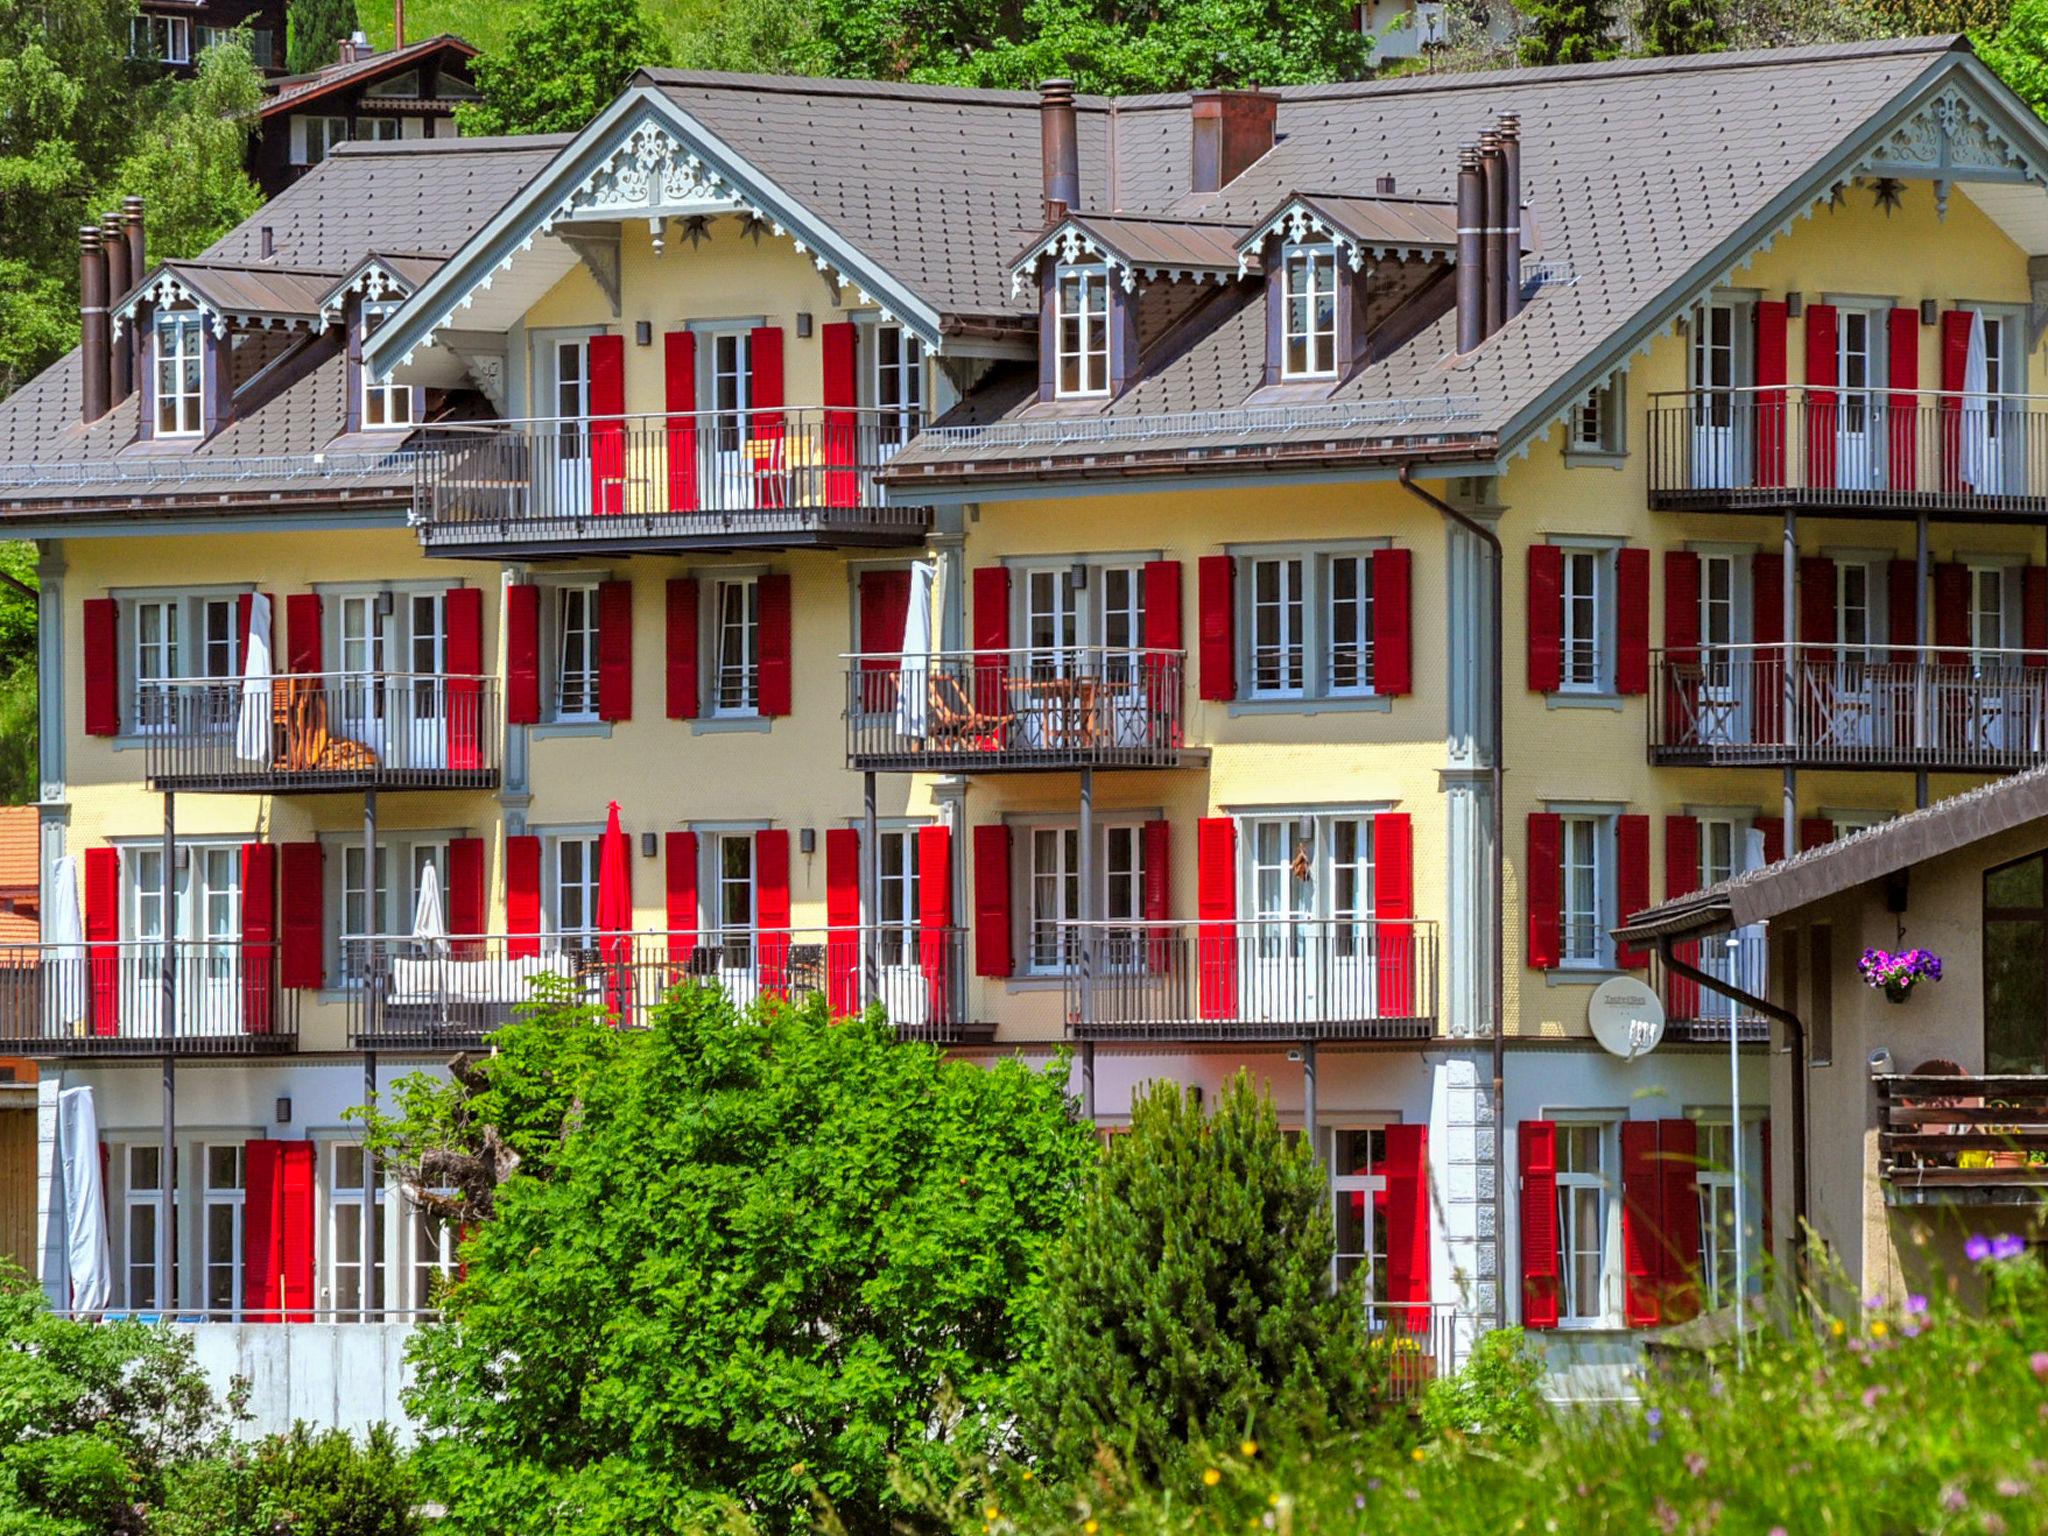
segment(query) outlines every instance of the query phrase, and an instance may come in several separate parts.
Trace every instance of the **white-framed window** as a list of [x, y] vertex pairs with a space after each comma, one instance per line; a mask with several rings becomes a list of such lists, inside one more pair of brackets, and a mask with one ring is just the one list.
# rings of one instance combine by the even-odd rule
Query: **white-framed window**
[[885, 451], [909, 441], [921, 427], [924, 404], [922, 340], [899, 325], [884, 324], [874, 327], [874, 398], [878, 416], [878, 437]]
[[[335, 936], [340, 950], [332, 970], [348, 986], [361, 976], [366, 951], [355, 941], [368, 936], [409, 934], [413, 931], [419, 893], [427, 868], [433, 867], [447, 913], [448, 890], [447, 839], [432, 834], [380, 839], [376, 852], [374, 889], [365, 888], [365, 848], [359, 836], [342, 841], [336, 858], [328, 859], [329, 878], [338, 882], [340, 925]], [[392, 870], [400, 870], [402, 878], [394, 884]]]
[[757, 920], [757, 892], [754, 836], [748, 832], [721, 832], [709, 837], [710, 878], [709, 925], [718, 937], [742, 950], [750, 947]]
[[[413, 425], [415, 396], [412, 386], [388, 381], [377, 382], [366, 365], [361, 365], [362, 383], [361, 424], [366, 431], [408, 427]], [[365, 343], [384, 321], [401, 306], [397, 301], [365, 302], [362, 306], [362, 338]]]
[[[1080, 830], [1073, 824], [1048, 823], [1032, 826], [1023, 840], [1027, 965], [1035, 971], [1052, 971], [1063, 967], [1077, 952], [1077, 937], [1071, 925], [1081, 920]], [[1143, 831], [1137, 821], [1100, 825], [1096, 855], [1100, 921], [1133, 923], [1143, 917]], [[1111, 930], [1103, 934], [1105, 963], [1118, 964], [1119, 939], [1128, 940], [1132, 935]]]
[[131, 17], [130, 56], [139, 59], [150, 59], [169, 64], [187, 64], [192, 60], [192, 38], [191, 21], [188, 17], [138, 14]]
[[879, 909], [871, 918], [877, 930], [878, 963], [886, 967], [916, 964], [919, 954], [920, 874], [916, 828], [878, 829], [875, 856], [877, 860], [876, 878]]
[[1109, 388], [1109, 273], [1103, 266], [1061, 266], [1056, 270], [1054, 304], [1055, 394], [1062, 398], [1106, 395]]
[[1701, 1117], [1696, 1128], [1697, 1185], [1699, 1194], [1702, 1295], [1708, 1305], [1724, 1305], [1733, 1301], [1738, 1244], [1741, 1252], [1746, 1292], [1756, 1294], [1762, 1291], [1762, 1226], [1766, 1194], [1762, 1187], [1762, 1122], [1748, 1119], [1743, 1123], [1742, 1220], [1739, 1229], [1735, 1218], [1736, 1177], [1733, 1134], [1729, 1120]]
[[1241, 910], [1253, 929], [1261, 955], [1283, 959], [1312, 948], [1339, 960], [1364, 954], [1375, 905], [1375, 873], [1371, 815], [1363, 812], [1320, 810], [1253, 815], [1241, 821], [1243, 858]]
[[151, 595], [124, 600], [122, 630], [129, 638], [124, 664], [130, 692], [129, 728], [139, 734], [160, 730], [210, 728], [232, 729], [236, 701], [231, 691], [195, 690], [180, 711], [177, 684], [208, 681], [232, 682], [240, 674], [240, 598], [230, 595]]
[[169, 686], [183, 675], [178, 652], [184, 605], [179, 600], [144, 599], [133, 604], [133, 674], [135, 682], [135, 728], [141, 732], [172, 729], [175, 724], [175, 693]]
[[552, 893], [554, 931], [565, 938], [595, 933], [597, 925], [601, 840], [597, 834], [557, 835], [548, 838], [547, 851], [550, 864], [548, 884]]
[[710, 710], [714, 716], [750, 717], [759, 714], [759, 583], [752, 577], [721, 579], [713, 583], [713, 669]]
[[591, 582], [558, 586], [554, 591], [555, 624], [553, 712], [557, 722], [594, 721], [598, 718], [599, 686], [599, 609], [598, 584]]
[[[452, 1222], [408, 1198], [403, 1201], [406, 1217], [404, 1224], [405, 1250], [400, 1259], [408, 1290], [402, 1302], [409, 1310], [420, 1311], [437, 1307], [442, 1290], [456, 1273], [457, 1229]], [[454, 1191], [435, 1191], [446, 1196]]]
[[708, 395], [714, 415], [712, 435], [716, 452], [728, 454], [743, 454], [753, 434], [749, 412], [751, 408], [751, 337], [746, 329], [729, 329], [712, 332], [709, 352], [710, 388]]
[[1246, 645], [1243, 674], [1248, 680], [1247, 697], [1272, 700], [1371, 696], [1375, 669], [1373, 563], [1370, 551], [1301, 551], [1249, 556], [1244, 598]]
[[1604, 693], [1612, 690], [1610, 630], [1613, 605], [1612, 578], [1615, 565], [1612, 550], [1568, 547], [1562, 553], [1562, 689], [1568, 692]]
[[1883, 659], [1873, 648], [1880, 639], [1881, 610], [1873, 599], [1882, 589], [1873, 564], [1863, 560], [1840, 560], [1835, 563], [1838, 658], [1845, 663], [1870, 663]]
[[1075, 668], [1080, 650], [1099, 647], [1111, 653], [1102, 662], [1109, 681], [1130, 681], [1134, 670], [1129, 653], [1143, 646], [1145, 616], [1142, 571], [1137, 563], [1062, 562], [1019, 569], [1016, 633], [1022, 634], [1029, 672], [1037, 679], [1068, 675]]
[[[332, 1141], [324, 1144], [328, 1201], [325, 1250], [329, 1304], [338, 1316], [356, 1315], [367, 1321], [381, 1313], [385, 1304], [385, 1193], [380, 1180], [374, 1188], [365, 1189], [368, 1163], [361, 1143]], [[369, 1222], [369, 1284], [364, 1284], [364, 1222]]]
[[1619, 1310], [1613, 1275], [1615, 1204], [1610, 1173], [1617, 1155], [1616, 1130], [1611, 1121], [1559, 1121], [1555, 1125], [1557, 1160], [1556, 1186], [1560, 1284], [1559, 1311], [1561, 1324], [1586, 1326], [1603, 1324]]
[[1566, 452], [1573, 455], [1602, 456], [1619, 455], [1625, 451], [1623, 386], [1619, 376], [1608, 383], [1589, 389], [1574, 408], [1570, 418]]
[[[120, 1168], [123, 1175], [121, 1226], [123, 1250], [121, 1301], [130, 1310], [143, 1311], [165, 1309], [175, 1304], [175, 1279], [167, 1285], [161, 1268], [158, 1242], [167, 1208], [161, 1144], [132, 1142], [122, 1147]], [[176, 1268], [175, 1232], [170, 1245], [174, 1276]]]
[[[171, 923], [165, 926], [162, 846], [156, 842], [123, 850], [122, 867], [127, 889], [124, 938], [148, 944], [166, 938], [209, 941], [208, 967], [212, 975], [223, 980], [230, 975], [240, 934], [240, 848], [238, 843], [182, 841], [187, 860], [173, 880]], [[191, 988], [178, 1001], [182, 1010], [211, 1010], [221, 1007], [227, 1000], [211, 996], [202, 988]], [[210, 1011], [204, 1017], [213, 1021], [218, 1016]]]
[[1561, 816], [1560, 832], [1562, 909], [1561, 914], [1562, 963], [1567, 966], [1600, 967], [1610, 962], [1611, 944], [1608, 935], [1612, 913], [1612, 853], [1615, 824], [1611, 816], [1574, 814]]
[[369, 141], [396, 141], [402, 137], [403, 120], [395, 116], [358, 116], [355, 121], [355, 138]]
[[1974, 664], [1980, 667], [1995, 666], [1999, 659], [1995, 653], [2007, 644], [2009, 635], [2007, 572], [2003, 567], [1974, 565], [1967, 568], [1969, 628]]
[[1337, 370], [1337, 291], [1336, 254], [1333, 245], [1288, 246], [1283, 257], [1283, 305], [1284, 325], [1281, 354], [1281, 377], [1288, 380], [1333, 378]]
[[192, 310], [163, 310], [156, 313], [153, 323], [155, 358], [155, 434], [160, 437], [196, 436], [203, 430], [204, 358], [204, 317]]
[[346, 142], [349, 137], [349, 121], [346, 117], [308, 114], [293, 114], [290, 119], [289, 162], [297, 166], [311, 166], [320, 163], [336, 145]]
[[205, 1309], [224, 1318], [238, 1314], [242, 1304], [243, 1240], [245, 1186], [244, 1149], [241, 1143], [210, 1143], [202, 1147], [204, 1217], [201, 1230]]
[[1350, 1285], [1359, 1276], [1364, 1299], [1369, 1303], [1387, 1295], [1387, 1258], [1386, 1225], [1383, 1219], [1386, 1185], [1384, 1172], [1386, 1131], [1384, 1126], [1333, 1126], [1325, 1130], [1336, 1243], [1335, 1276], [1340, 1286]]
[[1691, 317], [1690, 378], [1693, 389], [1700, 394], [1694, 409], [1694, 428], [1728, 428], [1735, 419], [1735, 391], [1742, 382], [1742, 356], [1739, 344], [1741, 329], [1738, 312], [1743, 307], [1732, 301], [1714, 301], [1695, 307]]

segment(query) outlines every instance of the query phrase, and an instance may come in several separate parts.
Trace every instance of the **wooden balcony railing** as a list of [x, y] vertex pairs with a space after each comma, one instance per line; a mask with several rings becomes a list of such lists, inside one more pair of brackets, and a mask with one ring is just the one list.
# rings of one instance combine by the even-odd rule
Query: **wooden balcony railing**
[[2048, 509], [2048, 397], [1931, 391], [1847, 390], [1792, 386], [1672, 392], [1652, 396], [1648, 409], [1650, 504], [1668, 510], [1832, 509], [1844, 513], [2038, 516]]
[[429, 551], [568, 553], [593, 547], [667, 549], [920, 544], [930, 524], [928, 508], [890, 503], [877, 474], [923, 424], [917, 413], [846, 408], [769, 410], [451, 423], [423, 430], [415, 458], [415, 522]]
[[182, 939], [170, 941], [130, 941], [0, 946], [0, 1053], [58, 1056], [257, 1054], [295, 1049], [298, 1031], [298, 992], [280, 987], [275, 945]]
[[434, 940], [397, 936], [345, 939], [342, 953], [350, 1040], [361, 1047], [465, 1048], [512, 1021], [541, 984], [581, 1003], [604, 1007], [625, 1026], [638, 1027], [678, 985], [720, 985], [740, 1004], [767, 995], [798, 1001], [823, 993], [835, 1014], [858, 1013], [870, 997], [878, 1000], [902, 1037], [950, 1043], [982, 1034], [968, 1021], [966, 991], [969, 978], [965, 929], [924, 930], [906, 927], [549, 936], [488, 935]]
[[1939, 1075], [1923, 1073], [1875, 1075], [1878, 1102], [1880, 1167], [1889, 1204], [2036, 1202], [2048, 1188], [2048, 1076]]
[[1184, 735], [1183, 652], [1096, 646], [1046, 650], [948, 651], [910, 657], [893, 653], [850, 655], [846, 681], [847, 765], [858, 770], [915, 772], [1172, 767], [1187, 760]]
[[493, 788], [499, 782], [501, 737], [497, 679], [482, 676], [406, 673], [325, 673], [236, 680], [201, 680], [144, 684], [136, 697], [137, 731], [145, 740], [145, 775], [153, 789], [246, 793], [375, 789]]
[[1033, 961], [1060, 969], [1068, 1030], [1075, 1038], [1099, 1040], [1395, 1040], [1431, 1038], [1437, 1031], [1437, 928], [1430, 922], [1353, 919], [1278, 918], [1264, 921], [1067, 923], [1030, 937]]
[[1797, 644], [1706, 647], [1655, 652], [1650, 703], [1650, 757], [1656, 763], [1996, 772], [2028, 768], [2048, 758], [2048, 652], [1881, 646], [1854, 648]]
[[[1770, 1021], [1759, 1013], [1664, 967], [1660, 960], [1652, 959], [1653, 981], [1666, 1012], [1665, 1040], [1676, 1042], [1727, 1044], [1731, 1028], [1742, 1043], [1768, 1043]], [[1681, 960], [1758, 998], [1768, 998], [1768, 943], [1761, 932], [1745, 932], [1690, 941], [1674, 946]]]

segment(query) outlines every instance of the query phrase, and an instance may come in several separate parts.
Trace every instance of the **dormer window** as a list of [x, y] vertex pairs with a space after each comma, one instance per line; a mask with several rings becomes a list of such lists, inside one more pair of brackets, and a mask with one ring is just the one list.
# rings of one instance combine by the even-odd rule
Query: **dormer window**
[[[364, 430], [378, 430], [410, 427], [414, 420], [414, 392], [412, 386], [391, 382], [377, 382], [367, 367], [358, 365], [362, 380], [361, 424]], [[400, 307], [396, 302], [366, 302], [362, 307], [363, 339], [365, 343], [383, 321]]]
[[1287, 246], [1283, 262], [1283, 310], [1285, 327], [1282, 351], [1282, 378], [1288, 380], [1331, 379], [1337, 372], [1337, 289], [1336, 254], [1333, 245]]
[[204, 367], [203, 317], [196, 311], [158, 311], [154, 323], [155, 357], [155, 435], [161, 437], [196, 436], [202, 432]]
[[1107, 269], [1100, 266], [1062, 267], [1057, 272], [1055, 296], [1056, 396], [1063, 398], [1101, 396], [1109, 390], [1109, 305]]

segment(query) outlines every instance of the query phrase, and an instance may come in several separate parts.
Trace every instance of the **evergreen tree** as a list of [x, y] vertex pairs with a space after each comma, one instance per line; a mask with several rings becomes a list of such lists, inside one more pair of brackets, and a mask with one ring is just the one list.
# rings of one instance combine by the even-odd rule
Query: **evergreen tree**
[[1646, 0], [1637, 16], [1636, 31], [1641, 52], [1653, 56], [1681, 56], [1721, 51], [1727, 44], [1721, 0]]
[[1197, 1094], [1159, 1082], [1134, 1105], [1131, 1133], [1113, 1141], [1080, 1211], [1047, 1260], [1040, 1347], [1028, 1379], [1024, 1418], [1027, 1435], [1055, 1467], [1078, 1471], [1105, 1445], [1143, 1477], [1174, 1469], [1191, 1443], [1228, 1443], [1268, 1433], [1309, 1434], [1357, 1426], [1369, 1414], [1376, 1395], [1357, 1289], [1330, 1287], [1334, 1240], [1325, 1175], [1305, 1140], [1289, 1145], [1269, 1099], [1240, 1071], [1205, 1118]]
[[1616, 17], [1610, 0], [1514, 0], [1528, 26], [1519, 44], [1519, 62], [1531, 66], [1582, 64], [1612, 58], [1619, 52]]
[[339, 42], [353, 35], [360, 25], [355, 0], [291, 0], [287, 17], [287, 69], [293, 74], [306, 73], [337, 61]]
[[472, 69], [480, 99], [458, 107], [458, 120], [465, 135], [578, 131], [615, 98], [636, 69], [669, 62], [667, 40], [650, 24], [638, 0], [540, 0], [515, 24], [502, 50], [477, 56]]

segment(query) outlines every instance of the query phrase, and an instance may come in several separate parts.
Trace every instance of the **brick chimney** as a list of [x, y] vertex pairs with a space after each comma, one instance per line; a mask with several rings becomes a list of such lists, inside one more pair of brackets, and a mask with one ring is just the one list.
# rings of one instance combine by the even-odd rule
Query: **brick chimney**
[[1039, 89], [1043, 166], [1043, 194], [1047, 226], [1059, 223], [1079, 202], [1078, 132], [1072, 80], [1056, 77], [1042, 82]]
[[[117, 210], [103, 214], [101, 222], [101, 243], [107, 270], [107, 295], [109, 305], [117, 304], [134, 284], [129, 272], [129, 251], [121, 215]], [[110, 406], [117, 406], [127, 399], [133, 388], [133, 352], [125, 342], [109, 345]]]
[[87, 224], [79, 230], [81, 309], [81, 418], [87, 425], [102, 418], [110, 407], [110, 325], [107, 288], [108, 276], [100, 226]]
[[1192, 152], [1192, 192], [1215, 192], [1229, 183], [1274, 146], [1279, 96], [1253, 88], [1208, 90], [1194, 93], [1191, 99]]

